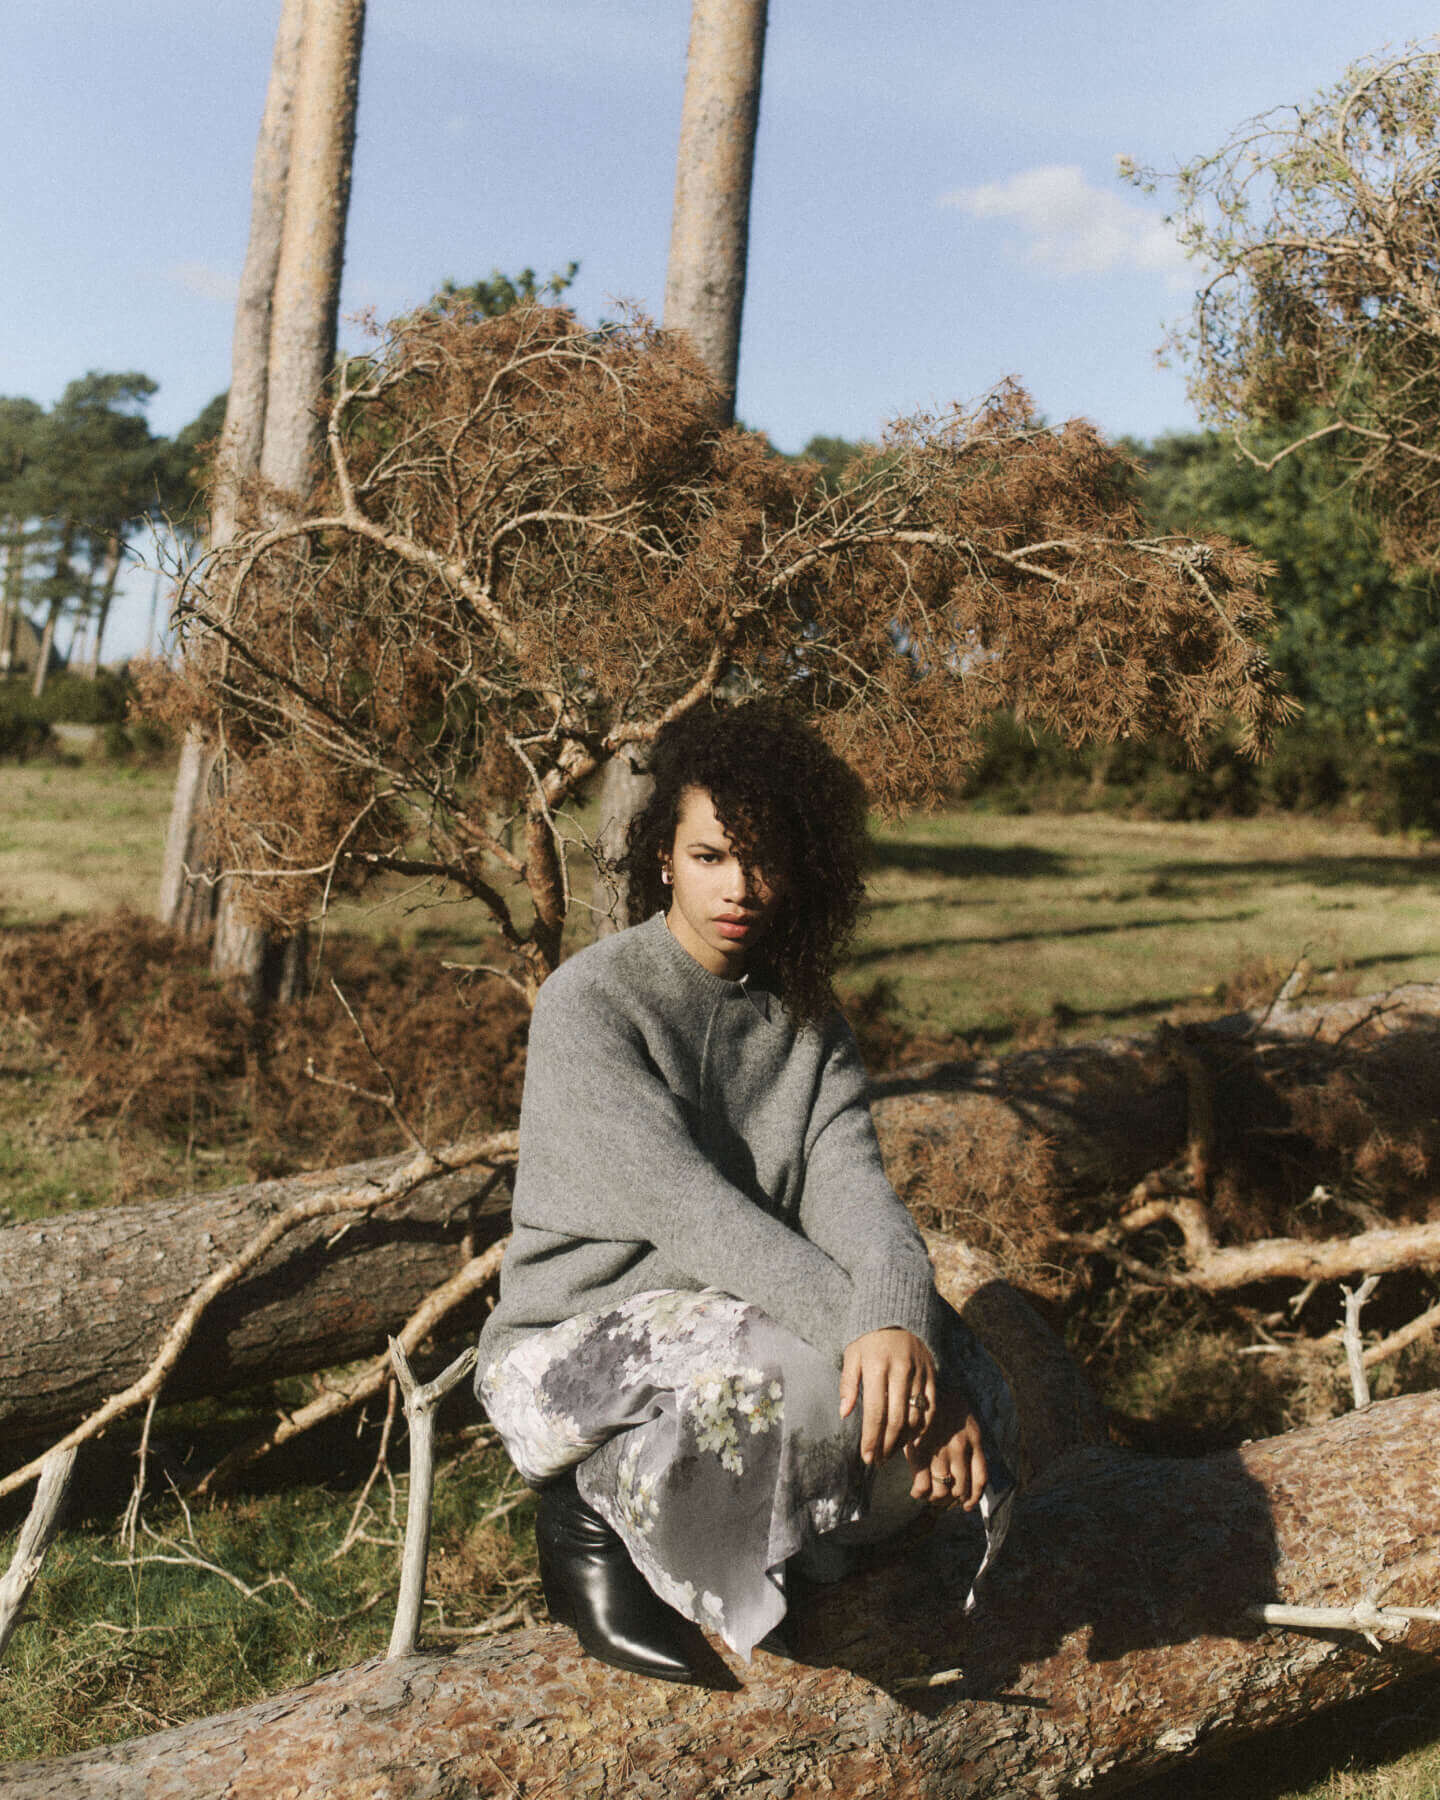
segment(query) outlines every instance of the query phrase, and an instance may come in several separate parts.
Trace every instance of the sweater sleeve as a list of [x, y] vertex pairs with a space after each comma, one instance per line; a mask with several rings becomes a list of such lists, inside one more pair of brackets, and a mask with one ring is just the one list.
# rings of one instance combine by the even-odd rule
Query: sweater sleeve
[[685, 1272], [698, 1286], [711, 1286], [758, 1306], [798, 1336], [837, 1357], [848, 1338], [840, 1334], [854, 1310], [851, 1277], [822, 1248], [771, 1215], [723, 1177], [693, 1138], [682, 1107], [653, 1064], [638, 1026], [602, 993], [552, 978], [540, 994], [532, 1023], [520, 1136], [521, 1182], [514, 1197], [516, 1222], [575, 1237], [653, 1244], [672, 1268]]
[[922, 1339], [938, 1357], [940, 1342], [940, 1308], [929, 1257], [917, 1227], [886, 1176], [868, 1101], [868, 1086], [857, 1044], [846, 1022], [836, 1013], [825, 1027], [829, 1042], [812, 1114], [800, 1211], [800, 1223], [807, 1238], [848, 1271], [853, 1284], [846, 1334], [847, 1342], [871, 1330], [899, 1325]]

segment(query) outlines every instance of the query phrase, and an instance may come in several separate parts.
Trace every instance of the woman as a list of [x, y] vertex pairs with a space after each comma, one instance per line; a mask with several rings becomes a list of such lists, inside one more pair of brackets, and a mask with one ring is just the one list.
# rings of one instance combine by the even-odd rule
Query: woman
[[616, 1665], [669, 1680], [692, 1680], [700, 1624], [745, 1654], [785, 1616], [785, 1563], [873, 1510], [883, 1489], [908, 1489], [910, 1506], [980, 1503], [1010, 1410], [999, 1372], [935, 1291], [924, 1243], [883, 1174], [856, 1043], [834, 1005], [830, 979], [860, 910], [866, 809], [860, 781], [805, 725], [776, 705], [693, 711], [663, 730], [652, 755], [653, 798], [632, 824], [625, 859], [632, 927], [574, 956], [545, 983], [534, 1013], [523, 1103], [511, 1239], [498, 1303], [481, 1336], [478, 1392], [523, 1477], [542, 1490], [536, 1529], [542, 1579], [552, 1618], [573, 1624], [588, 1652]]

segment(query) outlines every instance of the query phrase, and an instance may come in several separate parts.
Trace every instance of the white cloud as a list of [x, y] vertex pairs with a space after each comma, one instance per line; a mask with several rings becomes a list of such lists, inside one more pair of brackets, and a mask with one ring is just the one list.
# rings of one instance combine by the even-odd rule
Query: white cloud
[[1161, 276], [1176, 286], [1185, 284], [1188, 258], [1165, 221], [1136, 197], [1091, 185], [1079, 165], [1047, 165], [1023, 171], [1001, 182], [961, 188], [942, 195], [940, 204], [957, 208], [975, 219], [1004, 221], [1015, 227], [1023, 260], [1042, 273], [1062, 278], [1136, 272]]
[[230, 306], [234, 304], [238, 288], [238, 277], [230, 268], [201, 259], [175, 261], [167, 265], [162, 272], [165, 281], [191, 298], [208, 302], [217, 302]]

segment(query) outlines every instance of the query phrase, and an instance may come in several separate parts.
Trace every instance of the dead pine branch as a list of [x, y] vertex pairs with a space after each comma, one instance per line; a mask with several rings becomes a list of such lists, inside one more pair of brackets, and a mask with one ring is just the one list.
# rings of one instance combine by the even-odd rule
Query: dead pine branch
[[354, 1097], [370, 1101], [382, 1107], [414, 1151], [423, 1154], [427, 1153], [427, 1147], [399, 1105], [398, 1093], [393, 1074], [379, 1055], [345, 994], [333, 977], [329, 983], [336, 998], [356, 1032], [368, 1056], [385, 1083], [385, 1091], [381, 1093], [366, 1089], [347, 1080], [322, 1074], [316, 1069], [313, 1058], [307, 1059], [305, 1072], [308, 1078], [318, 1084], [349, 1093]]
[[[255, 1233], [239, 1252], [211, 1273], [192, 1296], [166, 1334], [160, 1349], [142, 1375], [120, 1392], [113, 1395], [53, 1447], [58, 1450], [78, 1446], [159, 1393], [210, 1305], [254, 1268], [274, 1245], [301, 1225], [323, 1217], [360, 1217], [413, 1192], [426, 1180], [443, 1171], [513, 1159], [517, 1145], [517, 1133], [501, 1132], [419, 1153], [397, 1168], [386, 1182], [376, 1187], [323, 1189], [296, 1202]], [[0, 1479], [0, 1497], [17, 1490], [40, 1474], [45, 1459], [42, 1455]]]
[[9, 1567], [0, 1582], [0, 1656], [2, 1656], [23, 1614], [23, 1610], [59, 1524], [70, 1489], [79, 1446], [53, 1449], [44, 1459], [33, 1503], [21, 1531]]
[[423, 1605], [430, 1536], [433, 1493], [435, 1417], [442, 1399], [474, 1368], [478, 1351], [472, 1345], [427, 1384], [418, 1384], [402, 1344], [392, 1337], [389, 1348], [403, 1397], [410, 1438], [410, 1475], [404, 1547], [396, 1615], [387, 1653], [387, 1660], [415, 1654]]
[[1434, 1334], [1440, 1327], [1440, 1301], [1410, 1321], [1365, 1350], [1363, 1356], [1364, 1368], [1369, 1369], [1397, 1354], [1422, 1338]]
[[[1364, 1269], [1378, 1274], [1440, 1265], [1440, 1222], [1377, 1228], [1346, 1238], [1310, 1240], [1291, 1238], [1262, 1239], [1245, 1244], [1218, 1246], [1187, 1256], [1177, 1268], [1149, 1265], [1123, 1247], [1121, 1240], [1138, 1216], [1134, 1212], [1099, 1232], [1057, 1232], [1051, 1240], [1056, 1246], [1103, 1256], [1148, 1285], [1216, 1293], [1270, 1280], [1341, 1280]], [[1144, 1224], [1169, 1214], [1157, 1203]]]
[[1301, 1606], [1273, 1603], [1253, 1606], [1247, 1609], [1248, 1616], [1272, 1628], [1331, 1633], [1359, 1632], [1377, 1653], [1385, 1647], [1379, 1632], [1387, 1630], [1403, 1639], [1413, 1621], [1440, 1621], [1440, 1608], [1412, 1607], [1381, 1607], [1369, 1599], [1350, 1606]]
[[[386, 1407], [375, 1460], [352, 1510], [350, 1518], [340, 1544], [327, 1559], [333, 1563], [345, 1555], [364, 1534], [363, 1521], [373, 1489], [383, 1473], [389, 1487], [393, 1512], [394, 1482], [389, 1466], [389, 1449], [395, 1421], [399, 1394], [398, 1383], [392, 1378], [386, 1385]], [[365, 1417], [363, 1411], [357, 1426], [357, 1435], [364, 1425]]]
[[[1026, 395], [1008, 384], [975, 404], [899, 422], [835, 492], [816, 483], [813, 466], [780, 462], [758, 432], [714, 429], [714, 383], [683, 338], [630, 315], [595, 333], [565, 309], [529, 305], [481, 323], [442, 306], [396, 320], [367, 359], [367, 378], [334, 387], [323, 465], [293, 519], [236, 536], [181, 572], [174, 622], [186, 650], [179, 670], [150, 681], [146, 707], [180, 726], [197, 720], [245, 747], [211, 806], [210, 824], [228, 866], [245, 873], [252, 905], [279, 925], [295, 923], [388, 870], [473, 897], [505, 944], [498, 971], [531, 998], [559, 962], [580, 898], [566, 852], [595, 850], [573, 823], [573, 805], [614, 758], [648, 747], [666, 722], [735, 689], [811, 707], [885, 807], [923, 802], [951, 789], [976, 758], [984, 721], [1008, 706], [1078, 742], [1172, 731], [1197, 745], [1225, 713], [1240, 719], [1247, 746], [1260, 750], [1294, 709], [1259, 650], [1268, 616], [1255, 557], [1237, 545], [1146, 537], [1118, 456], [1087, 425], [1041, 426]], [[983, 683], [952, 652], [969, 642], [987, 646]], [[323, 534], [327, 555], [307, 558], [300, 547]], [[493, 827], [514, 818], [513, 848]]]

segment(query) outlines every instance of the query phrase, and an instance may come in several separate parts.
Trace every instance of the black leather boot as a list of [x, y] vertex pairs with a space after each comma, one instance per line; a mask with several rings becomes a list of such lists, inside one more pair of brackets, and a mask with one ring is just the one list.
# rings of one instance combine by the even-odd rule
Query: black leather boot
[[585, 1651], [600, 1660], [631, 1672], [669, 1681], [688, 1682], [696, 1680], [690, 1655], [703, 1640], [695, 1627], [653, 1593], [613, 1529], [579, 1496], [573, 1472], [541, 1491], [535, 1533], [542, 1584], [551, 1619], [574, 1627]]

